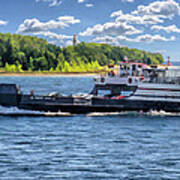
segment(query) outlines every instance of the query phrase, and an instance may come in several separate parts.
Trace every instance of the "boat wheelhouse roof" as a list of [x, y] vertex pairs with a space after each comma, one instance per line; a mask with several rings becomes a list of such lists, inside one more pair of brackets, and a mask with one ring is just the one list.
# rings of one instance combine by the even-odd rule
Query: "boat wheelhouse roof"
[[117, 64], [122, 65], [135, 65], [142, 66], [144, 69], [144, 67], [148, 67], [148, 65], [143, 63], [134, 62], [130, 61], [127, 61], [129, 62], [120, 62]]

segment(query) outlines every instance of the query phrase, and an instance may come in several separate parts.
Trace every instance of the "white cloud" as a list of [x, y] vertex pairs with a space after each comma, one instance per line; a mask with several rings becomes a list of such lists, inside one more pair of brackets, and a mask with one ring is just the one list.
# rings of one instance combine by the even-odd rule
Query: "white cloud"
[[160, 35], [153, 35], [149, 34], [145, 34], [143, 35], [138, 36], [135, 38], [129, 38], [125, 36], [119, 36], [116, 38], [120, 41], [124, 41], [135, 42], [142, 42], [146, 43], [159, 42], [173, 41], [176, 39], [174, 38], [176, 37], [172, 36], [169, 38], [164, 37]]
[[69, 40], [65, 42], [65, 46], [72, 46], [73, 44], [74, 43], [70, 40]]
[[[60, 6], [58, 5], [62, 4], [62, 0], [34, 0], [37, 2], [44, 2], [49, 3], [49, 7]], [[83, 3], [87, 0], [77, 0], [77, 3]], [[90, 6], [90, 5], [92, 4], [87, 4], [87, 7], [89, 5], [89, 8]], [[130, 1], [131, 1], [132, 0], [130, 0]], [[93, 6], [91, 6], [91, 7], [92, 7]]]
[[80, 23], [80, 20], [78, 19], [76, 19], [72, 16], [61, 16], [57, 18], [58, 20], [63, 22], [67, 24], [73, 24]]
[[179, 3], [175, 2], [177, 1], [171, 0], [165, 0], [163, 1], [156, 1], [152, 3], [147, 6], [141, 5], [138, 6], [137, 10], [134, 11], [133, 14], [140, 15], [140, 14], [143, 15], [158, 15], [162, 17], [163, 18], [171, 18], [175, 16], [175, 15], [179, 15], [180, 13], [180, 8]]
[[169, 38], [164, 37], [159, 35], [155, 35], [146, 34], [138, 36], [135, 38], [129, 38], [125, 36], [122, 36], [122, 35], [114, 37], [108, 36], [97, 37], [93, 39], [93, 41], [101, 43], [109, 44], [113, 45], [120, 46], [120, 42], [124, 41], [128, 42], [132, 42], [141, 43], [139, 42], [148, 43], [159, 42], [174, 41], [175, 39], [175, 37], [173, 36]]
[[114, 12], [109, 16], [113, 18], [114, 17], [122, 16], [123, 14], [122, 10], [117, 11]]
[[120, 9], [120, 11], [113, 12], [110, 17], [116, 17], [116, 22], [124, 22], [132, 24], [140, 24], [144, 25], [151, 24], [163, 23], [163, 21], [164, 20], [160, 19], [160, 17], [153, 15], [148, 15], [138, 16], [131, 14], [123, 14], [123, 13]]
[[62, 2], [63, 1], [57, 0], [36, 0], [36, 2], [40, 2], [40, 1], [49, 3], [49, 7], [59, 6]]
[[42, 35], [51, 39], [58, 40], [60, 41], [66, 39], [72, 39], [73, 37], [74, 36], [70, 36], [59, 34], [54, 33], [49, 31], [44, 31], [46, 32], [43, 31], [41, 32], [33, 33], [36, 35]]
[[37, 19], [36, 18], [32, 19], [26, 19], [23, 24], [21, 24], [18, 28], [17, 33], [32, 33], [44, 31], [47, 31], [51, 29], [62, 29], [69, 26], [69, 24], [73, 24], [78, 23], [81, 21], [71, 16], [62, 16], [57, 18], [58, 19], [57, 21], [53, 20], [51, 20], [47, 22], [41, 22]]
[[155, 35], [147, 34], [143, 34], [145, 35], [141, 35], [134, 38], [129, 38], [126, 36], [121, 35], [119, 36], [113, 37], [109, 36], [97, 37], [93, 39], [93, 41], [101, 43], [114, 45], [116, 46], [120, 46], [120, 43], [123, 41], [130, 42], [141, 43], [139, 42], [148, 43], [159, 42], [174, 41], [175, 39], [175, 37], [173, 36], [169, 38], [164, 37], [160, 35]]
[[100, 24], [98, 24], [91, 28], [87, 28], [84, 32], [80, 32], [79, 35], [84, 36], [102, 36], [109, 35], [113, 36], [122, 35], [131, 35], [135, 34], [142, 33], [142, 31], [137, 29], [133, 26], [126, 24], [128, 23], [113, 22], [109, 22], [102, 25]]
[[160, 49], [158, 50], [159, 49], [155, 50], [152, 52], [157, 53], [162, 53], [160, 54], [165, 53], [168, 52], [164, 49]]
[[57, 42], [54, 40], [50, 41], [47, 42], [50, 44], [57, 45]]
[[51, 29], [61, 29], [68, 26], [67, 24], [61, 21], [57, 21], [51, 20], [47, 22], [41, 22], [37, 19], [36, 18], [32, 19], [26, 19], [23, 24], [20, 25], [17, 31], [19, 33], [31, 33], [45, 31]]
[[89, 7], [93, 7], [95, 5], [91, 4], [87, 4], [84, 6]]
[[123, 2], [127, 2], [131, 3], [135, 1], [133, 0], [122, 0]]
[[85, 2], [85, 0], [79, 0], [76, 2], [81, 3]]
[[[133, 42], [138, 43], [142, 42], [143, 43], [164, 42], [175, 41], [175, 36], [166, 37], [159, 34], [152, 35], [150, 34], [146, 34], [133, 37], [130, 35], [134, 35], [144, 32], [140, 29], [137, 29], [138, 25], [153, 25], [150, 30], [163, 30], [167, 32], [180, 32], [180, 29], [175, 26], [176, 25], [165, 27], [156, 25], [160, 23], [164, 23], [165, 19], [172, 19], [176, 15], [180, 15], [180, 5], [174, 0], [158, 0], [146, 6], [138, 6], [137, 10], [126, 14], [124, 14], [122, 10], [117, 11], [112, 13], [110, 17], [115, 18], [114, 22], [107, 22], [103, 24], [97, 24], [92, 27], [87, 28], [85, 31], [79, 33], [79, 35], [84, 36], [95, 36], [93, 41], [102, 43], [106, 43], [115, 45], [119, 45], [121, 41]], [[145, 27], [141, 27], [145, 30], [146, 31]], [[127, 2], [129, 0], [122, 0]], [[130, 0], [131, 1], [131, 2], [134, 0]]]
[[118, 40], [116, 40], [118, 39], [110, 36], [104, 36], [102, 37], [97, 37], [93, 39], [93, 41], [105, 44], [109, 44], [119, 46], [120, 44]]
[[161, 30], [165, 31], [169, 33], [173, 32], [178, 33], [180, 33], [180, 28], [177, 28], [176, 25], [166, 26], [167, 27], [155, 25], [151, 27], [152, 30], [156, 30], [160, 31]]
[[66, 46], [66, 42], [67, 40], [71, 42], [72, 42], [73, 36], [69, 36], [61, 34], [57, 34], [53, 32], [47, 31], [44, 32], [43, 30], [42, 32], [33, 33], [36, 35], [40, 35], [44, 36], [48, 38], [50, 43], [55, 44], [60, 44], [64, 46], [65, 44]]
[[9, 24], [8, 23], [7, 21], [1, 20], [0, 21], [0, 26], [5, 25]]
[[[94, 7], [94, 4], [90, 3], [86, 3], [85, 6], [89, 8], [92, 7]], [[78, 3], [82, 3], [81, 4], [86, 2], [86, 0], [77, 0]]]

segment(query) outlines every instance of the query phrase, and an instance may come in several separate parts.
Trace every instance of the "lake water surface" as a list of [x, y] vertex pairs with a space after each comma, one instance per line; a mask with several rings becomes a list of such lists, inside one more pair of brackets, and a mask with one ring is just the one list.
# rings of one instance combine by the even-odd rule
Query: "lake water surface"
[[[129, 113], [130, 114], [106, 114], [59, 116], [41, 116], [37, 117], [27, 116], [0, 116], [0, 179], [5, 180], [34, 180], [38, 179], [47, 180], [53, 180], [57, 179], [68, 180], [97, 180], [101, 179], [105, 180], [134, 179], [140, 180], [153, 179], [175, 179], [180, 180], [180, 116], [162, 115], [163, 114], [152, 115]], [[93, 87], [93, 77], [0, 77], [0, 83], [15, 83], [20, 85], [23, 92], [28, 94], [32, 88], [36, 94], [46, 94], [53, 91], [57, 91], [64, 94], [88, 93]], [[0, 106], [0, 112], [7, 113], [18, 112], [22, 115], [25, 111], [19, 110], [15, 108], [8, 109]]]

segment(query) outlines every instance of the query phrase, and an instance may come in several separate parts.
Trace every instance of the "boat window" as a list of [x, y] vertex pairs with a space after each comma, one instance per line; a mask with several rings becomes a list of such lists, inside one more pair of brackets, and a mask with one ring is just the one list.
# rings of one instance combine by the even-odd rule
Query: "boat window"
[[124, 68], [124, 66], [122, 65], [120, 65], [120, 69], [123, 70]]
[[135, 71], [136, 69], [136, 65], [134, 65], [136, 64], [132, 65], [132, 71]]
[[172, 84], [180, 84], [180, 69], [168, 69], [165, 75], [165, 81]]
[[144, 77], [147, 77], [145, 78], [149, 77], [149, 72], [148, 71], [144, 71]]
[[133, 92], [133, 91], [122, 91], [121, 94], [121, 96], [129, 96], [134, 93]]
[[106, 96], [112, 93], [111, 92], [110, 90], [98, 90], [98, 95], [101, 96]]

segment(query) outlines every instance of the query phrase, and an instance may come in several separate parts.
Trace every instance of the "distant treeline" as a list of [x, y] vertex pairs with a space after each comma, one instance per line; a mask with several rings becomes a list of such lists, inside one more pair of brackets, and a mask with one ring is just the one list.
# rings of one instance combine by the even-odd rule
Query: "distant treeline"
[[103, 66], [121, 61], [124, 61], [124, 57], [127, 56], [129, 60], [134, 60], [148, 64], [158, 64], [164, 62], [162, 55], [158, 53], [151, 53], [136, 49], [130, 49], [126, 47], [117, 47], [105, 44], [92, 43], [88, 43], [80, 42], [76, 47], [70, 46], [62, 48], [52, 44], [49, 44], [46, 40], [32, 36], [25, 36], [14, 34], [4, 34], [0, 33], [0, 68], [10, 72], [35, 71], [65, 72], [91, 72], [98, 71]]

